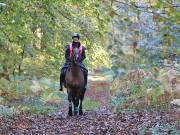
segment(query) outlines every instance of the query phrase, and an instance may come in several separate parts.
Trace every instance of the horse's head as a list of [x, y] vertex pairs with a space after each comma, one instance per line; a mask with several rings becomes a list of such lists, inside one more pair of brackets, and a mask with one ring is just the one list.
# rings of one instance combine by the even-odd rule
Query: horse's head
[[75, 47], [74, 47], [72, 52], [73, 56], [72, 59], [75, 64], [78, 64], [79, 60], [79, 55], [80, 57], [79, 52], [79, 48]]

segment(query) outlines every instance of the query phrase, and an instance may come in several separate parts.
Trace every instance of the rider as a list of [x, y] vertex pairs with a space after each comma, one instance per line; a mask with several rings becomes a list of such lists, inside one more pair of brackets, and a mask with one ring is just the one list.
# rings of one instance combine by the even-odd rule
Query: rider
[[[85, 66], [82, 62], [86, 57], [85, 52], [86, 48], [84, 46], [83, 47], [79, 41], [80, 37], [81, 36], [77, 33], [74, 33], [72, 37], [73, 41], [72, 43], [72, 47], [78, 47], [78, 48], [82, 47], [82, 52], [80, 56], [79, 62], [81, 69], [83, 72], [85, 80], [85, 91], [86, 89], [87, 83], [87, 79], [88, 71]], [[60, 79], [60, 89], [58, 90], [62, 91], [63, 89], [63, 84], [65, 80], [65, 75], [67, 70], [70, 65], [70, 46], [71, 46], [69, 43], [67, 46], [66, 44], [65, 58], [66, 60], [64, 65], [61, 70]]]

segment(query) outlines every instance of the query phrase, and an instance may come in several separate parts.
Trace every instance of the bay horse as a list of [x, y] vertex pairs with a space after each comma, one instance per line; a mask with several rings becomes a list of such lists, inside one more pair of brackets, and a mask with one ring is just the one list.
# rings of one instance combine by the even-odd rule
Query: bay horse
[[[68, 115], [71, 116], [73, 115], [72, 108], [72, 103], [73, 101], [74, 109], [74, 115], [77, 115], [79, 109], [79, 115], [82, 115], [83, 113], [82, 108], [82, 104], [85, 92], [85, 84], [83, 72], [80, 67], [80, 65], [79, 61], [80, 55], [79, 48], [75, 47], [72, 49], [72, 53], [70, 65], [66, 72], [65, 79], [65, 84], [64, 84], [67, 89], [68, 98], [69, 104], [69, 108]], [[79, 106], [79, 102], [80, 100], [80, 104]]]

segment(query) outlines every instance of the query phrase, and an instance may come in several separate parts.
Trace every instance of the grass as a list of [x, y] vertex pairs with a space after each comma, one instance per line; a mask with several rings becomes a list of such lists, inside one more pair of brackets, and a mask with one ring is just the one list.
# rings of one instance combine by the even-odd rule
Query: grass
[[90, 98], [85, 98], [83, 102], [83, 108], [86, 110], [95, 110], [100, 107], [100, 102], [99, 101], [95, 101], [88, 99]]

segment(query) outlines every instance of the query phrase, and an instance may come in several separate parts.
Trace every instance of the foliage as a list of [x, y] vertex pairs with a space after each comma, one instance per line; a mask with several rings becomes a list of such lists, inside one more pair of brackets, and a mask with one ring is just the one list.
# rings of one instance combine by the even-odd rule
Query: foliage
[[[115, 79], [122, 79], [112, 86], [116, 91], [120, 89], [126, 90], [130, 89], [130, 93], [125, 93], [133, 99], [145, 97], [148, 95], [152, 104], [156, 104], [168, 84], [168, 77], [166, 74], [161, 83], [157, 82], [157, 77], [161, 74], [160, 69], [165, 70], [166, 64], [171, 64], [178, 72], [179, 70], [177, 66], [180, 60], [179, 35], [179, 3], [175, 1], [153, 0], [149, 1], [127, 0], [114, 0], [110, 1], [106, 0], [101, 1], [83, 0], [17, 0], [2, 0], [0, 4], [0, 94], [0, 103], [13, 102], [13, 100], [20, 101], [25, 99], [30, 96], [39, 96], [43, 103], [48, 103], [59, 104], [62, 95], [57, 92], [59, 85], [59, 68], [64, 64], [64, 47], [67, 43], [72, 41], [71, 36], [73, 32], [78, 32], [81, 36], [81, 43], [85, 45], [87, 49], [85, 64], [91, 72], [93, 69], [110, 68], [114, 71], [111, 73]], [[131, 81], [131, 78], [125, 78], [129, 72], [139, 70], [150, 72], [155, 79], [147, 79], [143, 77]], [[112, 104], [123, 104], [125, 100], [115, 97]], [[100, 104], [96, 103], [92, 103], [92, 105], [88, 105], [96, 108]], [[33, 106], [27, 105], [26, 111]], [[112, 76], [109, 76], [109, 80], [112, 80]], [[36, 107], [33, 109], [38, 111], [37, 108]]]
[[[119, 111], [123, 109], [136, 109], [151, 108], [151, 107], [164, 109], [169, 107], [169, 102], [173, 99], [173, 95], [172, 91], [169, 90], [167, 79], [167, 71], [163, 71], [163, 75], [162, 72], [157, 76], [161, 76], [162, 80], [161, 81], [156, 78], [151, 74], [146, 75], [146, 72], [142, 72], [142, 70], [138, 70], [134, 71], [134, 70], [130, 72], [126, 76], [120, 79], [116, 79], [113, 83], [112, 87], [111, 88], [111, 92], [113, 96], [110, 102], [110, 104], [114, 109], [115, 111]], [[124, 78], [129, 78], [127, 79]]]
[[111, 49], [111, 54], [113, 66], [115, 71], [119, 68], [130, 69], [135, 69], [139, 68], [146, 69], [150, 69], [153, 67], [164, 67], [164, 60], [167, 60], [171, 64], [175, 59], [178, 63], [180, 58], [179, 56], [180, 52], [180, 48], [178, 47], [179, 41], [178, 35], [179, 21], [179, 11], [178, 13], [179, 6], [177, 1], [143, 1], [131, 0], [127, 1], [123, 0], [119, 0], [117, 1], [113, 1], [113, 7], [115, 11], [113, 19], [111, 21], [111, 28], [112, 30], [109, 34], [108, 49]]
[[[25, 79], [25, 76], [16, 76], [14, 80], [9, 81], [5, 79], [2, 78], [0, 81], [0, 89], [1, 99], [0, 103], [6, 105], [10, 106], [12, 108], [16, 108], [17, 111], [21, 111], [26, 112], [40, 114], [48, 114], [58, 109], [58, 105], [62, 102], [63, 98], [65, 95], [60, 93], [57, 91], [58, 87], [58, 83], [52, 80], [46, 78], [42, 78], [38, 80], [29, 80]], [[7, 111], [2, 110], [1, 113], [3, 114]]]
[[12, 116], [16, 114], [17, 114], [17, 109], [16, 109], [13, 107], [9, 108], [11, 107], [0, 105], [0, 116], [5, 116], [3, 117], [8, 116]]
[[[110, 66], [110, 60], [105, 58], [109, 57], [107, 51], [106, 53], [105, 48], [101, 47], [104, 43], [105, 36], [103, 35], [108, 29], [107, 25], [108, 19], [107, 14], [109, 13], [105, 9], [110, 8], [108, 2], [103, 3], [99, 1], [95, 2], [95, 3], [90, 0], [88, 1], [80, 0], [82, 1], [65, 1], [59, 0], [47, 1], [31, 0], [33, 1], [19, 0], [20, 1], [3, 0], [1, 1], [3, 5], [0, 6], [0, 19], [2, 20], [0, 23], [0, 53], [1, 57], [0, 58], [1, 63], [0, 70], [1, 75], [9, 79], [9, 75], [24, 74], [32, 77], [33, 76], [43, 77], [47, 76], [54, 77], [58, 78], [59, 67], [64, 63], [64, 47], [68, 42], [72, 40], [71, 36], [73, 32], [79, 32], [81, 36], [81, 42], [86, 45], [88, 53], [86, 62], [90, 69], [91, 68], [97, 66]], [[105, 57], [100, 57], [102, 55]]]
[[[180, 5], [179, 1], [169, 0], [82, 0], [1, 0], [0, 5], [0, 105], [0, 125], [2, 134], [22, 134], [30, 132], [40, 134], [85, 134], [89, 133], [96, 134], [159, 134], [178, 134], [179, 121], [177, 121], [178, 111], [175, 110], [177, 106], [170, 107], [169, 103], [175, 96], [179, 99], [178, 94], [174, 95], [176, 88], [180, 87], [175, 84], [179, 82], [180, 68], [180, 35], [179, 31], [180, 25]], [[78, 32], [81, 36], [80, 41], [86, 48], [86, 58], [84, 62], [90, 72], [89, 76], [87, 94], [83, 102], [83, 108], [87, 111], [84, 116], [64, 119], [68, 107], [67, 100], [67, 95], [58, 91], [59, 87], [59, 72], [64, 63], [65, 46], [72, 41], [71, 36], [73, 32]], [[3, 116], [13, 116], [16, 115], [12, 120]], [[162, 112], [162, 108], [167, 110]], [[111, 83], [111, 89], [108, 87]], [[110, 105], [107, 105], [110, 100]], [[28, 113], [37, 114], [32, 115]]]
[[[114, 109], [115, 107], [115, 111], [118, 111], [117, 107], [122, 109], [122, 107], [126, 100], [126, 97], [120, 97], [119, 95], [117, 96], [113, 96], [110, 102], [110, 104]], [[120, 109], [119, 108], [119, 110], [120, 110]]]
[[85, 110], [96, 110], [99, 106], [100, 108], [100, 102], [98, 101], [93, 101], [88, 98], [85, 98], [84, 102], [83, 100], [83, 105]]
[[57, 104], [51, 105], [53, 104], [46, 104], [46, 103], [42, 101], [40, 97], [30, 97], [26, 99], [22, 104], [18, 105], [18, 104], [14, 106], [17, 106], [18, 109], [23, 112], [35, 114], [44, 114], [46, 115], [51, 113], [57, 111], [58, 107], [58, 105]]

